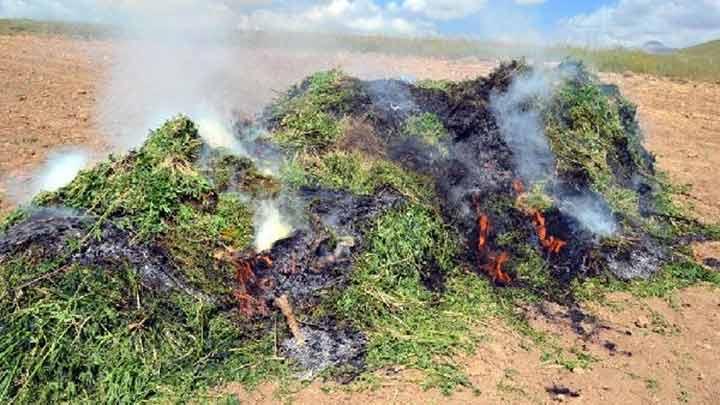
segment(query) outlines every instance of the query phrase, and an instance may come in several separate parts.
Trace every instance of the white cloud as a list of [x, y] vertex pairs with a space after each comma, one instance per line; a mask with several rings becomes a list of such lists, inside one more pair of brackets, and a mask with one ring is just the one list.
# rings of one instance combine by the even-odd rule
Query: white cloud
[[432, 19], [445, 20], [455, 19], [465, 17], [477, 13], [485, 7], [487, 2], [486, 0], [404, 0], [401, 7], [413, 13], [421, 14]]
[[[208, 31], [208, 26], [218, 33], [220, 26], [250, 29], [278, 29], [294, 31], [333, 31], [363, 33], [378, 33], [398, 35], [422, 35], [435, 33], [434, 24], [421, 15], [411, 13], [395, 1], [384, 6], [377, 0], [329, 0], [309, 1], [232, 0], [16, 0], [0, 0], [0, 17], [50, 19], [117, 23], [135, 30], [163, 29], [169, 27], [193, 29]], [[484, 3], [484, 1], [461, 1], [462, 10], [467, 10], [470, 3]]]
[[163, 23], [162, 18], [175, 18], [179, 16], [193, 16], [199, 20], [216, 19], [221, 16], [230, 16], [233, 11], [243, 7], [269, 4], [269, 0], [154, 0], [150, 1], [142, 0], [0, 0], [0, 17], [11, 18], [27, 18], [100, 22], [123, 23], [138, 17], [158, 17], [158, 23]]
[[575, 16], [562, 23], [561, 39], [571, 42], [578, 42], [593, 46], [634, 46], [641, 45], [649, 41], [658, 40], [669, 46], [682, 47], [709, 40], [720, 38], [720, 0], [694, 0], [690, 1], [678, 0], [620, 0], [617, 4], [600, 8], [592, 13]]
[[410, 18], [399, 13], [399, 8], [397, 4], [391, 3], [386, 7], [381, 6], [373, 0], [331, 0], [305, 8], [291, 9], [293, 8], [277, 9], [269, 8], [256, 10], [241, 16], [238, 22], [239, 27], [245, 29], [277, 29], [295, 31], [333, 31], [363, 33], [380, 33], [398, 35], [417, 35], [434, 33], [434, 25], [430, 22], [420, 18]]

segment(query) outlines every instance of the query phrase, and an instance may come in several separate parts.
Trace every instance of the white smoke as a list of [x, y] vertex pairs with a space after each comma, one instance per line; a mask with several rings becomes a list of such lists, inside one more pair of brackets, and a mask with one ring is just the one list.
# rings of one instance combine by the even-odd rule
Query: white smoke
[[[492, 95], [491, 100], [491, 107], [505, 140], [512, 151], [516, 169], [521, 179], [531, 186], [543, 182], [554, 183], [556, 179], [555, 168], [555, 159], [544, 130], [544, 125], [539, 106], [550, 102], [558, 84], [563, 80], [578, 74], [575, 69], [550, 70], [535, 68], [528, 74], [516, 76], [506, 93]], [[582, 195], [566, 195], [562, 193], [553, 196], [561, 211], [577, 220], [588, 230], [599, 236], [609, 236], [617, 231], [618, 226], [606, 204], [599, 196], [588, 192]]]
[[242, 156], [247, 156], [247, 152], [238, 139], [226, 123], [222, 120], [212, 116], [200, 116], [194, 119], [198, 129], [198, 133], [208, 146], [212, 148], [224, 148]]
[[277, 200], [266, 200], [259, 203], [256, 209], [254, 223], [255, 223], [256, 231], [254, 244], [256, 251], [260, 252], [270, 249], [275, 242], [290, 236], [293, 230], [292, 225], [287, 222], [287, 218], [281, 214]]
[[522, 179], [531, 184], [546, 180], [552, 176], [555, 161], [546, 137], [540, 113], [534, 108], [529, 108], [531, 103], [538, 103], [547, 102], [552, 95], [552, 88], [546, 72], [534, 68], [531, 74], [516, 77], [507, 92], [500, 94], [496, 94], [491, 97], [491, 106], [501, 131], [509, 147], [513, 150], [516, 167]]
[[56, 152], [50, 155], [44, 165], [34, 179], [31, 186], [33, 194], [44, 191], [46, 192], [55, 191], [69, 184], [77, 175], [82, 169], [86, 168], [90, 160], [88, 155], [85, 151], [79, 150], [70, 150], [63, 152]]
[[605, 237], [613, 235], [618, 229], [618, 224], [612, 216], [607, 206], [598, 196], [591, 194], [585, 194], [577, 196], [565, 196], [558, 200], [560, 210], [576, 219], [590, 231], [597, 235]]

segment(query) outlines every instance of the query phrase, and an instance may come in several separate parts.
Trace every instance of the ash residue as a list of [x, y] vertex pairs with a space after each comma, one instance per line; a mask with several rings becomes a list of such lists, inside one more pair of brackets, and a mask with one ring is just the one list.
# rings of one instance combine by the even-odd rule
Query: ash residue
[[640, 236], [639, 239], [632, 241], [626, 241], [623, 245], [605, 249], [606, 259], [608, 269], [617, 277], [623, 280], [642, 279], [648, 279], [654, 275], [662, 265], [668, 261], [669, 256], [668, 249], [652, 239], [646, 236]]
[[303, 371], [299, 375], [301, 379], [309, 380], [326, 370], [341, 367], [346, 371], [356, 374], [364, 369], [364, 358], [366, 350], [366, 337], [360, 332], [348, 329], [329, 329], [318, 326], [305, 326], [300, 329], [305, 338], [305, 342], [301, 345], [293, 338], [285, 340], [282, 344], [282, 354], [296, 361]]
[[[274, 243], [271, 249], [259, 254], [264, 260], [249, 258], [242, 259], [239, 263], [250, 264], [251, 277], [241, 286], [243, 298], [249, 296], [252, 304], [246, 306], [246, 315], [266, 317], [278, 297], [291, 296], [295, 311], [301, 312], [310, 309], [319, 303], [323, 292], [330, 289], [342, 289], [349, 277], [354, 258], [363, 248], [364, 227], [381, 214], [402, 203], [403, 199], [391, 190], [380, 190], [375, 196], [369, 197], [358, 196], [345, 192], [315, 189], [301, 189], [296, 197], [308, 203], [307, 213], [310, 218], [310, 226]], [[309, 379], [329, 368], [344, 365], [359, 370], [363, 367], [365, 348], [365, 336], [359, 332], [340, 327], [337, 323], [328, 321], [323, 327], [307, 326], [300, 328], [305, 340], [304, 344], [298, 344], [294, 338], [284, 341], [283, 346], [286, 355], [297, 361], [304, 370], [301, 377]]]
[[155, 289], [183, 291], [196, 297], [207, 299], [202, 293], [187, 286], [173, 274], [167, 258], [159, 248], [147, 245], [138, 245], [131, 243], [132, 236], [108, 222], [95, 217], [81, 214], [68, 209], [54, 209], [42, 208], [33, 211], [27, 218], [9, 229], [0, 236], [0, 260], [26, 250], [31, 250], [36, 253], [38, 258], [57, 260], [62, 261], [57, 265], [75, 264], [92, 267], [113, 268], [128, 266], [138, 274], [146, 285]]
[[371, 197], [357, 196], [346, 192], [315, 189], [301, 189], [296, 197], [308, 203], [307, 212], [311, 222], [307, 228], [296, 231], [289, 237], [276, 242], [269, 251], [264, 252], [272, 261], [271, 266], [259, 261], [253, 269], [254, 276], [247, 288], [253, 296], [262, 297], [268, 304], [276, 297], [286, 294], [292, 297], [294, 302], [301, 308], [310, 306], [318, 302], [320, 290], [342, 286], [347, 280], [355, 254], [361, 251], [363, 246], [363, 226], [367, 225], [375, 218], [403, 201], [401, 197], [390, 190], [383, 190]]

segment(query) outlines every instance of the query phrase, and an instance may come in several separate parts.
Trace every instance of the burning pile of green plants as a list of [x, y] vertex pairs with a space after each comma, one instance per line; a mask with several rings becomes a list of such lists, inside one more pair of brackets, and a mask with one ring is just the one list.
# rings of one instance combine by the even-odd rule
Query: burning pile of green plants
[[[336, 70], [317, 73], [291, 89], [252, 123], [237, 124], [236, 137], [250, 154], [208, 147], [189, 118], [177, 117], [151, 133], [143, 146], [123, 156], [111, 158], [80, 174], [65, 188], [36, 196], [31, 205], [12, 212], [0, 226], [0, 351], [5, 364], [0, 372], [0, 399], [17, 402], [184, 400], [208, 394], [223, 383], [238, 382], [251, 386], [265, 380], [326, 377], [348, 379], [392, 365], [424, 370], [428, 385], [448, 392], [469, 382], [452, 358], [475, 349], [488, 319], [519, 320], [514, 304], [550, 300], [570, 306], [594, 293], [622, 288], [646, 294], [662, 294], [699, 281], [720, 284], [718, 273], [688, 259], [687, 242], [719, 238], [716, 228], [699, 225], [671, 202], [673, 189], [655, 173], [652, 157], [643, 149], [633, 107], [612, 87], [602, 85], [580, 65], [567, 63], [547, 73], [517, 62], [501, 66], [491, 76], [455, 83], [411, 83], [395, 80], [361, 81]], [[270, 248], [256, 241], [269, 229], [276, 234]], [[267, 226], [279, 217], [286, 223], [286, 233]], [[260, 170], [269, 158], [280, 170]]]

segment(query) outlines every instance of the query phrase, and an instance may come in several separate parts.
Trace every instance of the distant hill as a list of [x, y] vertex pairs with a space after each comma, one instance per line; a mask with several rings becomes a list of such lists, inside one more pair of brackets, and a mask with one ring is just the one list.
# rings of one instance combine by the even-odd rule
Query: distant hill
[[60, 35], [83, 38], [99, 38], [109, 35], [109, 27], [96, 24], [72, 22], [50, 21], [40, 21], [29, 19], [10, 19], [0, 18], [0, 35]]
[[686, 55], [702, 57], [720, 57], [720, 39], [718, 39], [681, 50], [680, 52]]
[[649, 41], [644, 44], [641, 48], [644, 52], [652, 54], [668, 54], [672, 53], [676, 51], [676, 49], [667, 46], [659, 41]]

